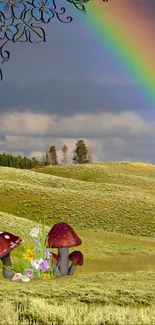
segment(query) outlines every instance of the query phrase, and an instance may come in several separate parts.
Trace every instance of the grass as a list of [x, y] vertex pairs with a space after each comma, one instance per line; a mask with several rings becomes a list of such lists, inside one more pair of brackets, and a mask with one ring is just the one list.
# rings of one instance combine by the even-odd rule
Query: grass
[[[70, 252], [77, 248], [84, 254], [84, 265], [77, 268], [73, 277], [65, 277], [48, 280], [38, 280], [27, 283], [17, 283], [5, 280], [0, 273], [0, 324], [17, 325], [35, 324], [40, 325], [54, 324], [97, 325], [155, 324], [155, 239], [155, 166], [137, 163], [119, 163], [94, 164], [70, 167], [50, 167], [29, 171], [10, 168], [0, 167], [0, 229], [9, 231], [27, 239], [30, 230], [45, 216], [46, 220], [46, 233], [57, 222], [64, 221], [72, 225], [83, 242], [81, 246], [71, 248]], [[13, 264], [20, 259], [24, 251], [22, 244], [11, 253]], [[52, 251], [57, 253], [56, 248]]]
[[40, 280], [26, 284], [22, 283], [14, 283], [10, 281], [2, 280], [0, 282], [1, 291], [0, 300], [0, 306], [5, 306], [5, 308], [0, 308], [0, 314], [1, 320], [5, 320], [4, 324], [36, 324], [40, 325], [44, 324], [87, 324], [91, 325], [100, 324], [155, 324], [154, 312], [155, 302], [155, 294], [154, 290], [155, 280], [155, 272], [144, 272], [140, 272], [128, 273], [104, 272], [88, 275], [84, 275], [76, 274], [73, 278], [66, 277], [49, 280], [44, 281]]
[[[60, 177], [42, 173], [36, 173], [35, 171], [17, 170], [5, 167], [0, 169], [0, 210], [3, 212], [11, 213], [17, 216], [24, 217], [30, 220], [39, 221], [40, 217], [45, 215], [47, 224], [51, 226], [51, 222], [65, 221], [80, 229], [102, 229], [109, 232], [114, 232], [135, 235], [155, 237], [155, 197], [153, 192], [155, 187], [154, 165], [150, 172], [150, 166], [142, 169], [141, 173], [138, 171], [140, 167], [137, 164], [137, 177], [135, 172], [136, 164], [133, 171], [127, 172], [127, 164], [122, 164], [124, 169], [121, 174], [121, 169], [120, 164], [116, 165], [116, 173], [113, 165], [109, 164], [93, 165], [75, 166], [75, 173], [73, 167], [69, 167], [63, 168], [67, 175], [68, 170], [71, 170], [72, 177], [82, 178], [84, 171], [92, 177], [87, 181]], [[61, 176], [63, 167], [55, 167], [47, 168], [47, 171], [55, 173], [59, 170]]]
[[59, 176], [72, 179], [85, 181], [103, 183], [103, 182], [117, 184], [132, 185], [141, 186], [143, 182], [148, 183], [146, 184], [154, 183], [155, 179], [155, 167], [154, 165], [139, 163], [131, 162], [116, 162], [112, 163], [109, 162], [105, 163], [91, 164], [79, 165], [75, 165], [63, 167], [61, 166], [54, 166], [31, 169], [40, 173], [44, 173], [52, 175]]
[[[23, 325], [36, 324], [34, 319], [37, 319], [37, 325], [47, 324], [60, 325], [76, 324], [81, 325], [85, 324], [94, 325], [121, 324], [126, 325], [131, 324], [135, 325], [140, 324], [148, 324], [151, 320], [151, 324], [155, 324], [155, 312], [154, 307], [140, 308], [122, 307], [111, 304], [107, 306], [99, 306], [91, 305], [84, 303], [78, 303], [78, 305], [71, 306], [69, 303], [64, 304], [63, 306], [55, 303], [51, 303], [47, 302], [43, 299], [39, 298], [24, 298], [21, 303], [15, 301], [11, 303], [6, 300], [0, 304], [0, 310], [4, 310], [3, 311], [3, 317], [5, 314], [5, 321], [2, 320], [1, 324], [11, 325], [10, 324], [11, 321], [15, 325], [19, 324]], [[20, 316], [18, 315], [20, 310]], [[0, 312], [1, 317], [1, 311]]]

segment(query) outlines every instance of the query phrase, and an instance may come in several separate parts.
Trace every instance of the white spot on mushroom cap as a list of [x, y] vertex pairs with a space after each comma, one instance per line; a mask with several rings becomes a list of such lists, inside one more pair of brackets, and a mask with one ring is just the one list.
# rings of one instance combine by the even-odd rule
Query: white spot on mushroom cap
[[4, 231], [0, 231], [0, 234], [4, 233], [2, 232]]
[[12, 247], [17, 246], [15, 245], [17, 244], [13, 243], [9, 246]]
[[6, 235], [3, 236], [5, 237], [3, 238], [10, 239], [10, 236]]

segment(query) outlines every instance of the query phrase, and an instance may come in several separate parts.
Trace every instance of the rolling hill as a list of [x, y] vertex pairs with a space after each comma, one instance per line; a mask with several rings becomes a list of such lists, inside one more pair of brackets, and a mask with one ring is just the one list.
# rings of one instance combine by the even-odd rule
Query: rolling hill
[[[155, 275], [155, 166], [151, 165], [138, 163], [119, 162], [115, 163], [92, 164], [61, 167], [54, 167], [38, 168], [34, 170], [22, 170], [4, 167], [0, 167], [0, 229], [9, 231], [19, 235], [28, 241], [29, 231], [45, 216], [47, 232], [56, 222], [64, 221], [70, 224], [81, 238], [83, 243], [79, 248], [84, 255], [84, 266], [78, 268], [72, 278], [65, 277], [32, 283], [24, 284], [7, 281], [0, 276], [0, 317], [7, 320], [6, 324], [13, 324], [22, 324], [19, 314], [15, 312], [19, 303], [23, 306], [23, 324], [29, 324], [32, 314], [38, 325], [45, 324], [67, 324], [67, 322], [84, 325], [87, 321], [90, 325], [113, 324], [117, 320], [118, 325], [122, 324], [121, 312], [124, 312], [123, 324], [128, 324], [128, 320], [134, 324], [149, 323], [148, 319], [155, 325], [155, 316], [151, 310], [155, 305], [155, 295], [154, 291]], [[12, 252], [13, 261], [20, 259], [25, 247], [21, 245]], [[72, 300], [72, 319], [65, 312], [69, 309]], [[13, 322], [11, 323], [6, 312], [9, 307]], [[107, 317], [110, 309], [114, 316], [111, 320]], [[76, 312], [79, 307], [79, 319], [77, 319]], [[98, 315], [94, 312], [93, 308], [98, 308]], [[28, 305], [31, 312], [25, 312]], [[5, 298], [6, 314], [3, 304]], [[139, 307], [143, 309], [139, 315]], [[42, 311], [39, 315], [37, 307]], [[50, 309], [55, 307], [50, 315]], [[60, 318], [60, 313], [66, 316]], [[72, 248], [70, 252], [76, 249]]]
[[79, 165], [71, 167], [54, 167], [38, 169], [34, 171], [21, 170], [10, 168], [0, 167], [0, 211], [10, 213], [21, 218], [25, 218], [34, 221], [38, 221], [44, 215], [48, 226], [59, 221], [65, 221], [80, 229], [102, 229], [109, 232], [115, 232], [132, 235], [148, 236], [155, 237], [155, 166], [132, 163], [109, 163], [103, 164]]

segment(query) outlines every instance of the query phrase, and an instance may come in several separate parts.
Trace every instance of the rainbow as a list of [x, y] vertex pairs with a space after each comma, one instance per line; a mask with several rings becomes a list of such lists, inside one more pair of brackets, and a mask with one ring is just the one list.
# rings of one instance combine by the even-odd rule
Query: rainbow
[[87, 15], [86, 23], [90, 31], [92, 31], [100, 44], [105, 48], [110, 48], [114, 62], [122, 67], [132, 80], [138, 80], [140, 83], [142, 92], [141, 95], [145, 92], [151, 105], [155, 109], [155, 55], [154, 51], [155, 47], [154, 29], [145, 16], [146, 12], [137, 10], [134, 4], [136, 1], [132, 2], [131, 0], [124, 1], [114, 0], [109, 0], [108, 2], [104, 2], [101, 0], [90, 0], [90, 2], [86, 5]]

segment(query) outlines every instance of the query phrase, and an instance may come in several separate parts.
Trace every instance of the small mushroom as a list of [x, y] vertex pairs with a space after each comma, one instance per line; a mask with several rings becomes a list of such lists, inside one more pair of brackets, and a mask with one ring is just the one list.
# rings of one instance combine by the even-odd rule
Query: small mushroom
[[52, 253], [52, 262], [55, 263], [58, 261], [58, 255], [54, 253]]
[[73, 251], [69, 256], [69, 261], [70, 259], [72, 263], [70, 267], [69, 266], [69, 270], [68, 275], [73, 275], [73, 273], [74, 273], [77, 266], [77, 265], [82, 266], [83, 264], [83, 254], [79, 251]]
[[13, 278], [14, 274], [15, 273], [11, 271], [6, 268], [5, 266], [12, 266], [12, 264], [10, 256], [10, 252], [16, 247], [23, 243], [23, 240], [19, 237], [8, 232], [3, 231], [5, 232], [0, 231], [0, 258], [3, 264], [3, 268], [2, 273], [5, 278], [9, 279]]
[[55, 224], [51, 229], [48, 234], [47, 237], [48, 246], [51, 248], [58, 248], [58, 258], [59, 270], [62, 276], [63, 275], [68, 275], [69, 261], [69, 257], [68, 259], [69, 253], [69, 247], [73, 247], [76, 246], [81, 245], [82, 241], [81, 240], [76, 234], [71, 226], [66, 223], [62, 222]]
[[53, 264], [53, 269], [56, 275], [61, 275], [58, 265], [58, 255], [54, 253], [52, 253], [52, 257], [51, 255]]

